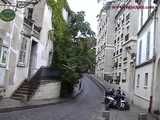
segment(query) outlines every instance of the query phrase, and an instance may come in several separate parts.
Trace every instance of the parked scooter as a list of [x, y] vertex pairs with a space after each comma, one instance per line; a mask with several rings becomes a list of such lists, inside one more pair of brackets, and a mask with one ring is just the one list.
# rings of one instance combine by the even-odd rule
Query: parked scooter
[[110, 91], [106, 91], [105, 96], [105, 103], [106, 109], [112, 108], [122, 110], [129, 110], [130, 108], [129, 104], [126, 97], [125, 93], [122, 93], [122, 95], [120, 89], [118, 89], [115, 93], [115, 90], [113, 89]]

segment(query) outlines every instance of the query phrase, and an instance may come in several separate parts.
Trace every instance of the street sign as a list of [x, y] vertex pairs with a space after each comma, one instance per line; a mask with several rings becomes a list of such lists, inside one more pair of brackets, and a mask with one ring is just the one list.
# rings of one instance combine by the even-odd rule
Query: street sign
[[0, 19], [6, 22], [10, 22], [10, 21], [14, 20], [14, 19], [16, 15], [14, 10], [10, 9], [5, 9], [1, 12], [0, 13]]
[[17, 8], [24, 8], [28, 6], [29, 4], [30, 6], [30, 3], [25, 1], [17, 1], [17, 6], [16, 4]]
[[19, 8], [24, 8], [30, 5], [34, 5], [39, 4], [37, 3], [41, 1], [39, 0], [32, 0], [28, 1], [17, 1], [17, 3], [16, 7]]

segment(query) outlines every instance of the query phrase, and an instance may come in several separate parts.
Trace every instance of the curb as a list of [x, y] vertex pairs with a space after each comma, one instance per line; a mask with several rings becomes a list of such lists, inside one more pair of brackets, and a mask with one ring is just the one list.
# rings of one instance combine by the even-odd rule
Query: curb
[[4, 108], [0, 108], [0, 113], [3, 113], [10, 112], [23, 110], [35, 108], [38, 108], [50, 105], [54, 105], [63, 103], [68, 102], [72, 99], [64, 99], [66, 100], [57, 101], [59, 102], [48, 103], [33, 105], [28, 105], [24, 106], [12, 107]]

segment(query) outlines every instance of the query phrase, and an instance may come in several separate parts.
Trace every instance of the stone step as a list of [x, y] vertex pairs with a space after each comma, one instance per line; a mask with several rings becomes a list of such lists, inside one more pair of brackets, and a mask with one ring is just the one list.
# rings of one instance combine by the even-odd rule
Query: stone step
[[12, 95], [15, 97], [23, 97], [27, 96], [27, 94], [23, 94], [17, 93]]
[[12, 96], [11, 99], [18, 100], [22, 101], [23, 99], [23, 97], [18, 96], [20, 97], [16, 96]]
[[18, 90], [14, 93], [17, 94], [30, 94], [34, 91], [32, 90]]
[[19, 92], [18, 91], [14, 93], [13, 96], [23, 96], [21, 97], [26, 96], [33, 94], [31, 93], [33, 92], [27, 93], [25, 93]]
[[28, 87], [21, 87], [16, 90], [18, 91], [32, 91], [36, 88], [32, 88], [32, 89]]

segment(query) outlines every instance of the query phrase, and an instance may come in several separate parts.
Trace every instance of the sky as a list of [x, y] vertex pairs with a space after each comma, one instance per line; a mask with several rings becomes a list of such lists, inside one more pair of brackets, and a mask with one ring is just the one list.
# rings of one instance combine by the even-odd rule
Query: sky
[[84, 12], [85, 10], [86, 15], [85, 20], [86, 18], [86, 22], [87, 20], [91, 25], [92, 30], [97, 33], [97, 20], [96, 16], [97, 16], [100, 10], [101, 6], [101, 5], [97, 3], [97, 0], [68, 0], [68, 2], [72, 10], [76, 12], [79, 11], [83, 10]]

